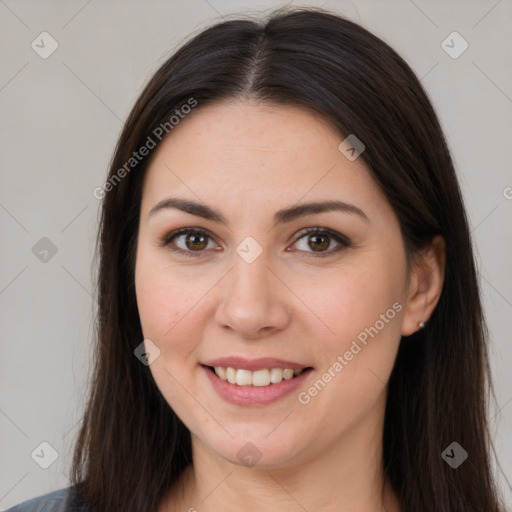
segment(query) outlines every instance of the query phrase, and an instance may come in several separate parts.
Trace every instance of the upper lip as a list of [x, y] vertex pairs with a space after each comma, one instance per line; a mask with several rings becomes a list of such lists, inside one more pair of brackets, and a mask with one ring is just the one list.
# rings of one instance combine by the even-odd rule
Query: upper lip
[[307, 368], [309, 365], [284, 360], [280, 359], [267, 357], [263, 358], [248, 359], [241, 357], [234, 356], [230, 357], [223, 357], [206, 361], [203, 364], [207, 366], [218, 367], [230, 367], [238, 369], [243, 369], [253, 371], [264, 369], [278, 368], [285, 369], [300, 369]]

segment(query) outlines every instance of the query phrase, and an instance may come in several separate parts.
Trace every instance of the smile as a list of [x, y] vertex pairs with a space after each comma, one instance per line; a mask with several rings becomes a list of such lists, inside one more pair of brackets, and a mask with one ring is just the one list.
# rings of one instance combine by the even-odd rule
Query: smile
[[231, 367], [214, 366], [213, 370], [220, 379], [239, 386], [256, 386], [261, 387], [279, 383], [284, 380], [289, 380], [301, 374], [305, 368], [301, 369], [281, 368], [271, 368], [252, 371], [245, 369], [238, 369]]
[[250, 360], [238, 357], [224, 357], [200, 364], [209, 384], [221, 399], [238, 406], [265, 406], [283, 399], [296, 391], [315, 369], [313, 367], [293, 362], [270, 358], [263, 358]]

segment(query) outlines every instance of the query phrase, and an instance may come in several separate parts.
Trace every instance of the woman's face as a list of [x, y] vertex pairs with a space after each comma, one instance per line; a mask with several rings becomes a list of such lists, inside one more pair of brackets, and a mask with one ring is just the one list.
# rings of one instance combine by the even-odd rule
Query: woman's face
[[[161, 351], [149, 367], [162, 394], [202, 447], [236, 464], [284, 467], [314, 459], [321, 453], [352, 442], [360, 435], [381, 431], [388, 382], [407, 315], [408, 280], [404, 247], [397, 218], [361, 159], [338, 148], [344, 137], [318, 116], [299, 108], [240, 101], [200, 107], [188, 115], [159, 146], [145, 177], [138, 240], [136, 266], [136, 294], [146, 347], [154, 357], [154, 344]], [[339, 208], [307, 207], [311, 203], [338, 203]], [[157, 204], [171, 199], [182, 208], [168, 204], [149, 213]], [[192, 231], [172, 237], [173, 232], [186, 228]], [[307, 233], [313, 227], [325, 232]]]

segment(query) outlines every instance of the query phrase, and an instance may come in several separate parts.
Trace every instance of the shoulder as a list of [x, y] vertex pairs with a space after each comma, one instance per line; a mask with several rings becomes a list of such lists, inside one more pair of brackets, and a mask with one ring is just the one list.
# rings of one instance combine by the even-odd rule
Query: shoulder
[[76, 499], [74, 493], [74, 486], [61, 489], [42, 495], [33, 498], [23, 502], [8, 509], [6, 512], [88, 512]]

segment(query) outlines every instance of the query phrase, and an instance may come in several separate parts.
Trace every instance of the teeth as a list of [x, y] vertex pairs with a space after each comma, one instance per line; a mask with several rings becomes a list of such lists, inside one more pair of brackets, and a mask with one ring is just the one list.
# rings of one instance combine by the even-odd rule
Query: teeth
[[226, 374], [226, 369], [222, 367], [216, 367], [215, 370], [216, 374], [223, 380], [225, 380], [227, 379]]
[[244, 386], [251, 385], [252, 383], [252, 372], [248, 370], [238, 369], [240, 370], [236, 370], [236, 384], [240, 386]]
[[278, 368], [274, 368], [270, 370], [270, 382], [274, 383], [278, 383], [282, 381], [283, 377], [283, 370]]
[[250, 383], [254, 386], [268, 386], [270, 383], [270, 371], [266, 369], [262, 369], [264, 370], [260, 370], [252, 372], [252, 378]]
[[289, 380], [303, 372], [304, 369], [285, 369], [277, 368], [256, 370], [255, 372], [243, 369], [237, 369], [230, 367], [214, 367], [215, 373], [220, 379], [225, 380], [232, 384], [235, 384], [239, 386], [256, 386], [260, 387], [278, 383], [283, 380]]
[[293, 378], [294, 374], [294, 371], [291, 369], [285, 369], [283, 372], [283, 377], [285, 380], [289, 380]]
[[[235, 369], [228, 367], [225, 371], [226, 378], [229, 383], [234, 384], [236, 383], [236, 376], [237, 372]], [[217, 371], [217, 366], [215, 369], [216, 373]], [[220, 378], [222, 378], [222, 376], [218, 374]]]

